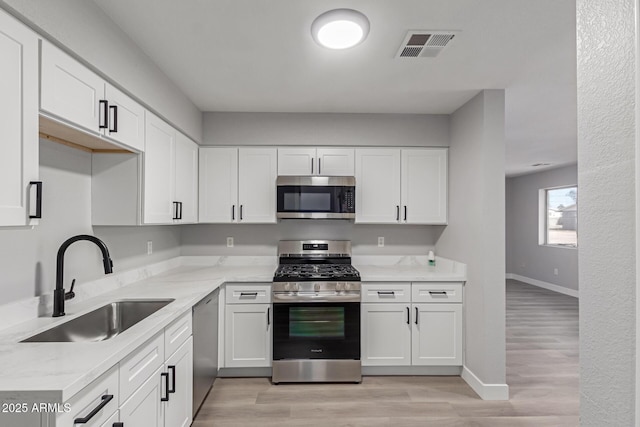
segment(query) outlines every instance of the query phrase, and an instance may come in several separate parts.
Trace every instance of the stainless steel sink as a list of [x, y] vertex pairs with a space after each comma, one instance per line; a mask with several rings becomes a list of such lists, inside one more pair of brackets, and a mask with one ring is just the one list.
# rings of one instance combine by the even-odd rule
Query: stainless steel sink
[[175, 299], [162, 299], [160, 300], [127, 300], [113, 302], [69, 321], [26, 339], [20, 342], [92, 342], [108, 340], [118, 335], [173, 301]]

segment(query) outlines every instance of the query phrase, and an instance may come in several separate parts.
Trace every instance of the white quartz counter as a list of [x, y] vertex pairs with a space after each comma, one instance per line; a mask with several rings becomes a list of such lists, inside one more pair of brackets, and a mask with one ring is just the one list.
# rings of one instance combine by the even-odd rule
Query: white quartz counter
[[[63, 402], [71, 397], [181, 315], [188, 311], [198, 302], [225, 282], [271, 282], [276, 267], [275, 260], [244, 265], [228, 260], [224, 263], [203, 259], [197, 260], [185, 258], [175, 265], [183, 264], [165, 272], [111, 290], [76, 303], [72, 302], [67, 305], [66, 316], [61, 318], [40, 317], [25, 321], [0, 331], [0, 393], [5, 396], [11, 392], [44, 392], [53, 400]], [[80, 343], [20, 343], [19, 341], [76, 317], [115, 300], [142, 298], [150, 299], [173, 298], [173, 302], [114, 338], [102, 342]], [[415, 257], [397, 257], [393, 260], [354, 258], [354, 264], [361, 273], [362, 281], [465, 281], [466, 271], [463, 264], [438, 258], [436, 267], [427, 266], [424, 259]]]

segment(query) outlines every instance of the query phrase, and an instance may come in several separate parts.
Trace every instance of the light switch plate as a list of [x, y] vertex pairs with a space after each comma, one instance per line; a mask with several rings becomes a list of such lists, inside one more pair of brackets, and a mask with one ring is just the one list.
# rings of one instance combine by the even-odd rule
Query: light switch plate
[[378, 237], [378, 247], [384, 247], [385, 244], [384, 239], [385, 241], [384, 237]]
[[227, 247], [234, 247], [234, 238], [232, 237], [227, 237], [226, 241], [227, 245]]

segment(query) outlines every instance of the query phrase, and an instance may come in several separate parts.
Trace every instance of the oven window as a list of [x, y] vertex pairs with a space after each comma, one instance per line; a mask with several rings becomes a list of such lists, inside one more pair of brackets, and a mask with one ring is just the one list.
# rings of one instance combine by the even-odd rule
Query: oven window
[[315, 338], [344, 339], [345, 335], [345, 312], [344, 307], [301, 307], [297, 306], [289, 308], [289, 336], [292, 338]]
[[298, 193], [288, 192], [284, 194], [284, 211], [313, 212], [327, 212], [331, 210], [331, 193], [327, 192], [322, 192], [314, 193], [304, 192]]

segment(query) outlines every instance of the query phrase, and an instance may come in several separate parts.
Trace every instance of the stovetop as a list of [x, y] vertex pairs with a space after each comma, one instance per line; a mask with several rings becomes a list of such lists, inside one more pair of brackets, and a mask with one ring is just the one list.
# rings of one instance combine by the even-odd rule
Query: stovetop
[[360, 281], [360, 273], [350, 264], [341, 264], [325, 263], [321, 264], [307, 263], [299, 264], [280, 264], [275, 273], [273, 281], [276, 282], [302, 281]]

